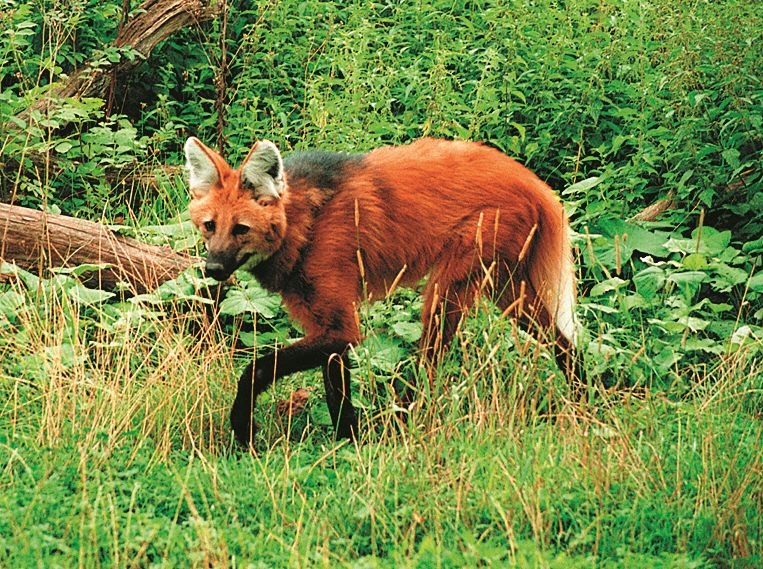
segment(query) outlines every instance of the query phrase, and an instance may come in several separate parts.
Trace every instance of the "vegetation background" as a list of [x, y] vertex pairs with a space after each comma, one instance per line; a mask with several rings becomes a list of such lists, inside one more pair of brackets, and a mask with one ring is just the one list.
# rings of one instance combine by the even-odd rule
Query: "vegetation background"
[[[199, 241], [187, 222], [185, 182], [177, 168], [186, 136], [197, 135], [237, 164], [256, 138], [272, 139], [285, 151], [313, 147], [357, 152], [428, 136], [486, 141], [521, 160], [558, 191], [568, 207], [580, 256], [580, 317], [587, 331], [587, 367], [593, 381], [586, 404], [575, 405], [548, 352], [485, 305], [463, 324], [458, 344], [430, 386], [423, 382], [419, 409], [403, 428], [394, 428], [392, 385], [416, 372], [419, 300], [409, 290], [361, 309], [368, 340], [355, 352], [354, 383], [366, 433], [360, 444], [334, 443], [317, 374], [295, 375], [261, 398], [256, 454], [233, 447], [226, 420], [238, 371], [253, 351], [298, 337], [277, 301], [242, 274], [214, 313], [204, 292], [209, 283], [193, 270], [143, 296], [84, 287], [90, 266], [39, 276], [3, 262], [0, 297], [0, 567], [104, 566], [307, 567], [617, 566], [750, 567], [763, 565], [763, 338], [762, 45], [761, 4], [744, 0], [397, 1], [359, 2], [219, 0], [211, 19], [171, 35], [129, 74], [115, 74], [103, 97], [58, 98], [53, 88], [86, 63], [96, 70], [143, 57], [137, 50], [112, 44], [120, 28], [140, 11], [135, 2], [110, 0], [0, 0], [0, 200], [108, 223], [145, 240], [193, 251]], [[655, 202], [668, 207], [647, 222], [631, 218]], [[299, 387], [299, 410], [283, 404]]]

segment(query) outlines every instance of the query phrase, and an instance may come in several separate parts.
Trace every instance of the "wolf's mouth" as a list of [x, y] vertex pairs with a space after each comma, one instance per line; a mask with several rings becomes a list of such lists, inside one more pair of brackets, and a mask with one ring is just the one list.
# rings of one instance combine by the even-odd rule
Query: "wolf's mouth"
[[239, 270], [244, 270], [248, 272], [252, 270], [258, 265], [270, 256], [259, 252], [252, 252], [243, 258], [241, 262], [238, 267]]
[[259, 264], [270, 256], [259, 252], [252, 252], [243, 255], [239, 261], [230, 256], [219, 254], [212, 254], [208, 255], [205, 266], [205, 275], [221, 282], [225, 281], [237, 270], [243, 270], [250, 272]]

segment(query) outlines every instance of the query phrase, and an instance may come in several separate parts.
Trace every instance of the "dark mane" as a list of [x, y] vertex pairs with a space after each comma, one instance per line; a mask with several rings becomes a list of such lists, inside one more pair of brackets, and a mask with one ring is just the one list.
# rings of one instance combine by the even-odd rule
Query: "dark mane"
[[346, 177], [348, 167], [360, 166], [366, 155], [360, 154], [352, 154], [341, 152], [311, 150], [297, 152], [289, 155], [283, 160], [288, 180], [292, 183], [301, 181], [309, 186], [325, 189], [334, 189], [342, 178]]

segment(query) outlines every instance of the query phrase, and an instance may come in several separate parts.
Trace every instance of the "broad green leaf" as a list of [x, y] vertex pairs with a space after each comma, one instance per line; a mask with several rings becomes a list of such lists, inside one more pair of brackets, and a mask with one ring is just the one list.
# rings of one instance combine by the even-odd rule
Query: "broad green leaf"
[[422, 324], [419, 322], [397, 322], [392, 325], [392, 329], [399, 337], [408, 342], [415, 342], [419, 340], [422, 334]]
[[625, 310], [630, 310], [636, 308], [645, 308], [650, 306], [654, 303], [648, 301], [647, 299], [640, 294], [632, 294], [625, 296], [622, 300], [622, 305]]
[[139, 228], [139, 232], [142, 234], [151, 234], [174, 237], [184, 237], [190, 234], [196, 234], [196, 230], [194, 224], [190, 221], [184, 221], [176, 223], [161, 225], [151, 225]]
[[759, 271], [750, 278], [748, 284], [749, 289], [756, 292], [763, 292], [763, 270]]
[[739, 268], [730, 266], [724, 263], [715, 263], [711, 265], [714, 274], [711, 280], [711, 284], [714, 289], [721, 292], [729, 292], [735, 286], [740, 285], [746, 282], [749, 276], [747, 271]]
[[704, 255], [697, 253], [692, 253], [684, 258], [682, 263], [684, 267], [688, 270], [699, 270], [703, 269], [707, 267], [707, 259]]
[[682, 320], [682, 321], [691, 331], [695, 332], [703, 330], [709, 325], [709, 321], [702, 319], [694, 317], [689, 317]]
[[665, 271], [660, 266], [649, 266], [634, 275], [633, 280], [637, 291], [646, 298], [650, 298], [662, 289], [666, 281]]
[[95, 272], [109, 268], [114, 265], [107, 263], [93, 264], [95, 263], [86, 263], [72, 267], [60, 267], [51, 269], [53, 273], [78, 276], [91, 272]]
[[37, 290], [41, 283], [39, 277], [18, 267], [17, 265], [3, 261], [0, 264], [0, 274], [8, 274], [17, 276], [26, 286], [30, 290]]
[[716, 303], [712, 302], [709, 298], [704, 298], [694, 306], [694, 310], [698, 310], [701, 308], [709, 308], [711, 312], [716, 314], [730, 310], [734, 308], [731, 304], [725, 303]]
[[87, 360], [87, 354], [83, 351], [78, 351], [68, 342], [61, 343], [63, 344], [47, 347], [43, 351], [47, 361], [53, 361], [56, 365], [60, 365], [67, 369], [77, 365], [81, 364]]
[[665, 372], [669, 371], [682, 357], [681, 353], [674, 349], [670, 348], [664, 348], [654, 359], [654, 361], [660, 371]]
[[745, 253], [750, 254], [763, 252], [763, 236], [761, 238], [744, 243], [741, 250]]
[[740, 163], [739, 161], [740, 157], [740, 152], [735, 148], [730, 148], [722, 151], [722, 155], [727, 164], [733, 168], [738, 168]]
[[[616, 235], [619, 239], [621, 251], [621, 262], [625, 263], [629, 260], [633, 250], [637, 250], [658, 257], [665, 257], [668, 252], [664, 244], [670, 239], [670, 234], [665, 232], [648, 230], [637, 225], [616, 219], [604, 219], [594, 225], [593, 229], [597, 232], [610, 238], [614, 241]], [[614, 242], [612, 245], [614, 255]]]
[[725, 349], [721, 343], [709, 338], [704, 338], [688, 337], [684, 345], [684, 349], [687, 351], [700, 351], [719, 355], [724, 353]]
[[731, 231], [725, 231], [720, 232], [711, 227], [703, 227], [701, 232], [696, 228], [692, 233], [692, 238], [672, 238], [667, 241], [665, 245], [669, 251], [690, 254], [697, 253], [713, 257], [720, 255], [729, 245], [731, 238]]
[[719, 231], [712, 227], [704, 226], [701, 231], [697, 228], [692, 232], [692, 236], [695, 240], [699, 236], [703, 247], [709, 256], [716, 256], [721, 254], [729, 245], [731, 240], [732, 234], [730, 230]]
[[705, 281], [709, 277], [706, 273], [699, 271], [686, 271], [684, 272], [676, 272], [669, 275], [667, 280], [680, 285], [690, 285], [699, 284]]
[[586, 309], [588, 309], [606, 314], [615, 314], [620, 312], [619, 309], [612, 307], [595, 303], [588, 302], [581, 305]]
[[630, 282], [617, 277], [611, 277], [611, 278], [598, 283], [591, 288], [589, 295], [593, 297], [602, 295], [608, 292], [614, 291]]
[[79, 304], [90, 305], [99, 304], [115, 296], [115, 294], [111, 292], [95, 289], [90, 289], [78, 283], [76, 283], [66, 290], [67, 295], [75, 302]]
[[262, 288], [256, 287], [249, 287], [245, 289], [236, 289], [229, 291], [224, 300], [219, 304], [219, 313], [234, 316], [246, 313], [256, 313], [268, 319], [275, 317], [278, 308], [280, 304], [280, 299], [276, 296], [270, 294]]
[[67, 141], [63, 141], [59, 143], [54, 147], [54, 148], [56, 152], [64, 154], [73, 148], [73, 144], [71, 142]]
[[571, 195], [577, 193], [582, 193], [586, 192], [596, 186], [601, 182], [601, 177], [591, 177], [575, 183], [569, 186], [562, 191], [562, 195]]
[[730, 344], [735, 344], [742, 345], [746, 342], [755, 341], [759, 340], [763, 338], [763, 334], [756, 334], [751, 326], [747, 325], [743, 325], [736, 329], [731, 336], [729, 340]]
[[4, 315], [6, 318], [10, 319], [16, 316], [19, 310], [25, 303], [25, 296], [13, 290], [9, 290], [0, 294], [0, 314]]
[[634, 249], [621, 241], [618, 243], [608, 237], [600, 237], [594, 244], [593, 249], [595, 261], [610, 269], [614, 269], [629, 261], [633, 254]]
[[367, 348], [369, 353], [369, 363], [375, 368], [387, 371], [393, 370], [405, 356], [406, 352], [398, 338], [383, 334], [378, 334], [368, 338], [363, 342], [363, 346]]

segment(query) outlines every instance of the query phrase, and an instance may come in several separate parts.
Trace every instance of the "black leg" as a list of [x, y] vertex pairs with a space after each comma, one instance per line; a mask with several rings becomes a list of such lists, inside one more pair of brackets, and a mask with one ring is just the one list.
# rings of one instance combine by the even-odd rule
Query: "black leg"
[[245, 446], [251, 444], [256, 428], [252, 420], [253, 407], [257, 396], [268, 388], [275, 378], [273, 368], [274, 354], [268, 354], [247, 365], [239, 380], [236, 397], [233, 403], [230, 415], [230, 423], [237, 441]]
[[[321, 366], [324, 366], [324, 382], [326, 386], [326, 395], [338, 437], [350, 436], [356, 427], [355, 414], [349, 399], [349, 371], [346, 365], [338, 366], [327, 362], [333, 354], [345, 354], [349, 341], [320, 342], [304, 339], [285, 348], [258, 358], [254, 363], [248, 365], [239, 379], [237, 392], [230, 414], [231, 427], [238, 442], [244, 445], [250, 445], [256, 430], [252, 421], [252, 413], [257, 396], [264, 391], [276, 380], [285, 375]], [[340, 361], [345, 362], [339, 356], [333, 356]], [[338, 402], [337, 407], [332, 407], [334, 401]], [[336, 409], [336, 420], [333, 416]]]
[[346, 352], [341, 354], [331, 354], [327, 362], [323, 367], [323, 377], [327, 403], [337, 439], [348, 438], [354, 439], [357, 434], [357, 419], [355, 410], [351, 402], [350, 381], [350, 372]]
[[581, 401], [585, 395], [585, 390], [587, 383], [586, 375], [583, 366], [583, 356], [579, 349], [576, 349], [565, 337], [558, 336], [555, 346], [556, 363], [565, 375], [573, 391], [574, 398]]

